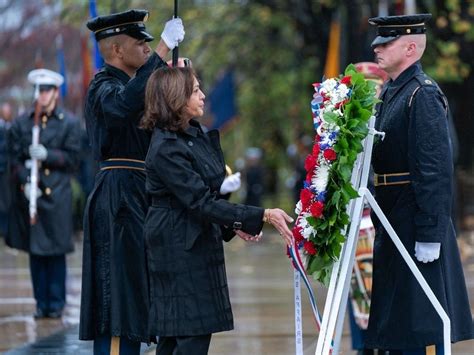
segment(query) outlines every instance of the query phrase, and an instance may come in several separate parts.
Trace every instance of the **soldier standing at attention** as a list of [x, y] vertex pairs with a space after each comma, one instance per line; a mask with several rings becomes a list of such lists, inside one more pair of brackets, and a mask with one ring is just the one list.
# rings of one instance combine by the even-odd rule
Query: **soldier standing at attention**
[[150, 141], [150, 134], [137, 127], [143, 114], [145, 86], [149, 77], [155, 69], [168, 65], [162, 60], [184, 37], [184, 30], [181, 19], [176, 18], [167, 22], [154, 52], [147, 43], [155, 39], [146, 31], [145, 24], [149, 13], [144, 10], [131, 10], [124, 12], [94, 18], [87, 23], [87, 27], [94, 33], [106, 65], [95, 76], [89, 86], [85, 106], [85, 115], [88, 134], [95, 160], [99, 163], [100, 170], [96, 176], [95, 185], [87, 201], [84, 217], [84, 234], [80, 332], [80, 340], [94, 340], [94, 354], [139, 354], [141, 342], [149, 342], [153, 340], [148, 331], [149, 288], [143, 227], [148, 205], [145, 189], [145, 178], [144, 161]]
[[[452, 150], [448, 125], [449, 107], [445, 96], [436, 83], [423, 72], [420, 60], [426, 47], [425, 22], [431, 18], [431, 13], [418, 15], [378, 17], [369, 20], [370, 24], [377, 26], [378, 35], [372, 43], [378, 65], [390, 78], [383, 88], [380, 97], [382, 101], [377, 110], [376, 130], [385, 132], [385, 138], [375, 145], [372, 160], [374, 175], [375, 195], [378, 203], [449, 317], [451, 324], [451, 342], [473, 339], [472, 318], [451, 214], [453, 177]], [[375, 217], [376, 235], [374, 245], [374, 267], [372, 296], [369, 322], [365, 344], [367, 348], [385, 350], [392, 354], [443, 354], [443, 326], [440, 318], [385, 230]]]
[[[31, 110], [14, 120], [10, 129], [9, 150], [11, 157], [12, 178], [14, 182], [8, 230], [6, 244], [29, 253], [31, 275], [36, 306], [35, 318], [60, 318], [66, 301], [66, 259], [65, 254], [73, 251], [72, 199], [71, 178], [77, 167], [80, 147], [79, 134], [79, 122], [58, 107], [59, 86], [63, 83], [63, 76], [48, 69], [37, 69], [29, 72], [28, 79], [37, 89], [38, 95], [36, 99], [40, 123], [39, 144], [32, 146], [32, 129], [34, 122], [35, 109]], [[32, 189], [36, 189], [37, 203], [37, 217], [35, 222], [30, 222], [29, 203]], [[39, 183], [36, 187], [30, 181], [31, 159], [36, 159], [39, 163], [38, 175]]]

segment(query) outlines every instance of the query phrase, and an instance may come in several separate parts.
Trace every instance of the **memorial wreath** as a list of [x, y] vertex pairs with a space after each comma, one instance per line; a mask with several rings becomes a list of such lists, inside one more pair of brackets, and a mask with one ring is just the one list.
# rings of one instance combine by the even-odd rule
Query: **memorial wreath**
[[377, 102], [375, 84], [367, 79], [351, 64], [340, 77], [327, 79], [320, 83], [313, 84], [315, 92], [311, 104], [313, 123], [316, 134], [312, 151], [305, 159], [306, 178], [295, 211], [298, 216], [293, 229], [293, 233], [297, 247], [306, 256], [305, 265], [307, 272], [323, 284], [328, 285], [333, 264], [339, 257], [345, 238], [346, 227], [349, 223], [349, 216], [346, 211], [349, 201], [359, 196], [351, 184], [352, 170], [358, 154], [363, 150], [363, 141], [368, 133], [367, 123], [373, 113], [374, 106]]

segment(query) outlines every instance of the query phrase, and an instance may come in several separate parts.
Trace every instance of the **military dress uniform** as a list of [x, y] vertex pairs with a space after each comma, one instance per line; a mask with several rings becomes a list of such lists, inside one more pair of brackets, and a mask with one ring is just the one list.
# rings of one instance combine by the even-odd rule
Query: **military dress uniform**
[[10, 205], [11, 195], [11, 190], [9, 178], [9, 163], [7, 142], [8, 138], [8, 134], [11, 124], [10, 122], [1, 117], [0, 118], [0, 238], [5, 237], [7, 231], [8, 221], [8, 213]]
[[[150, 134], [138, 127], [144, 108], [145, 87], [148, 78], [154, 70], [167, 64], [154, 52], [145, 64], [138, 70], [132, 79], [123, 71], [106, 63], [89, 85], [85, 107], [85, 115], [88, 134], [95, 160], [99, 163], [100, 170], [96, 176], [94, 188], [89, 196], [85, 207], [81, 307], [79, 336], [81, 340], [96, 340], [105, 337], [122, 337], [136, 343], [152, 341], [148, 331], [149, 294], [148, 277], [143, 229], [148, 202], [145, 190], [145, 178], [144, 161], [150, 141]], [[126, 12], [92, 20], [88, 25], [90, 29], [96, 31], [96, 38], [100, 39], [110, 31], [137, 36], [147, 41], [154, 39], [145, 30], [142, 21], [147, 11], [130, 10]]]
[[[375, 197], [382, 210], [450, 318], [451, 324], [451, 342], [472, 339], [472, 320], [464, 277], [451, 216], [453, 169], [451, 144], [448, 129], [448, 106], [446, 98], [436, 83], [423, 72], [420, 62], [416, 62], [384, 86], [380, 97], [382, 101], [377, 110], [376, 129], [385, 133], [385, 138], [374, 145], [372, 161], [374, 173]], [[374, 245], [374, 262], [372, 297], [368, 330], [366, 336], [366, 347], [389, 350], [419, 349], [431, 345], [443, 343], [443, 328], [441, 320], [383, 227], [374, 216], [377, 232]], [[428, 263], [419, 262], [414, 256], [415, 242], [428, 243], [441, 243], [440, 259]], [[411, 29], [397, 19], [383, 18], [382, 24], [399, 24], [396, 30]], [[387, 38], [377, 39], [376, 45]], [[413, 17], [413, 23], [417, 23], [417, 18]]]
[[24, 186], [29, 181], [30, 173], [28, 162], [30, 157], [28, 148], [32, 143], [33, 112], [29, 112], [14, 120], [10, 129], [9, 150], [11, 155], [12, 177], [14, 182], [9, 228], [6, 240], [8, 246], [25, 251], [30, 254], [30, 264], [34, 294], [37, 304], [37, 317], [49, 316], [54, 317], [60, 316], [66, 301], [66, 263], [65, 254], [74, 251], [73, 238], [71, 178], [77, 167], [80, 147], [79, 134], [79, 121], [63, 110], [57, 107], [49, 114], [44, 113], [40, 115], [40, 143], [48, 150], [47, 159], [41, 162], [39, 170], [39, 188], [43, 194], [37, 199], [37, 222], [30, 226], [29, 203], [24, 194]]
[[[183, 132], [174, 132], [155, 128], [146, 162], [147, 179], [146, 188], [153, 200], [146, 218], [145, 231], [151, 286], [150, 333], [160, 336], [159, 348], [165, 338], [207, 336], [210, 342], [210, 334], [233, 329], [233, 320], [228, 291], [222, 240], [229, 240], [234, 234], [234, 229], [240, 229], [252, 235], [258, 234], [262, 228], [263, 208], [230, 203], [218, 193], [225, 176], [225, 165], [217, 129], [205, 133], [197, 121], [191, 119], [190, 126]], [[187, 353], [200, 354], [208, 352], [195, 350]]]

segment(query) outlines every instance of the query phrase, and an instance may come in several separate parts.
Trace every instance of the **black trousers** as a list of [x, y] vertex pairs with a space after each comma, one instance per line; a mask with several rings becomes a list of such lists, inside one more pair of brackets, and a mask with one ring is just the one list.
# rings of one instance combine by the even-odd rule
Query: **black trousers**
[[65, 255], [53, 256], [39, 256], [30, 254], [30, 267], [34, 296], [37, 304], [37, 308], [47, 314], [51, 312], [61, 312], [65, 306], [66, 298], [66, 259]]
[[160, 336], [156, 350], [156, 355], [187, 355], [191, 354], [196, 355], [207, 355], [209, 349], [212, 333], [207, 335], [197, 336], [166, 337]]

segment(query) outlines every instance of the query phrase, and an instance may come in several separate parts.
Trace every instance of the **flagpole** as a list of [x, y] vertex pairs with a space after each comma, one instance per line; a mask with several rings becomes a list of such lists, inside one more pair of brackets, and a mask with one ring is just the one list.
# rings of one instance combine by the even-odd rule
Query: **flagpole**
[[[172, 55], [172, 67], [177, 66], [178, 59], [179, 55], [179, 49], [177, 44], [176, 46], [173, 50]], [[178, 0], [174, 0], [174, 18], [177, 18], [178, 16]]]

